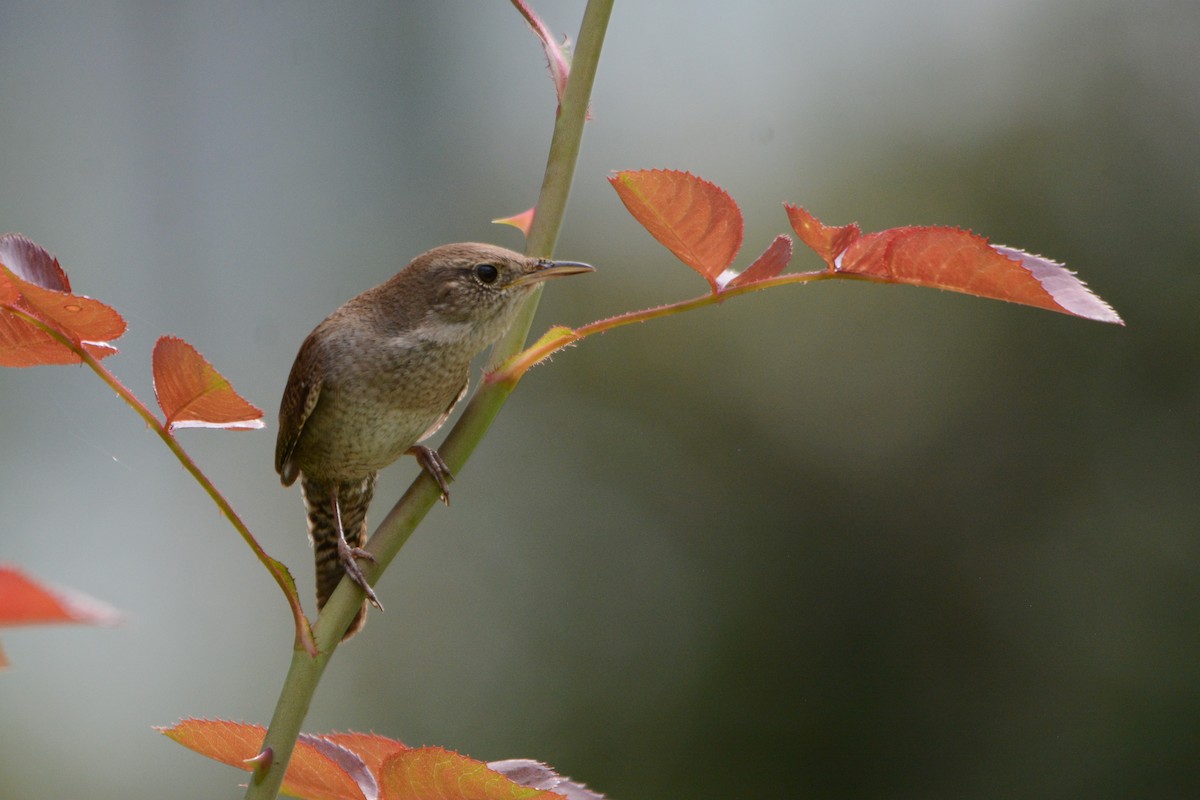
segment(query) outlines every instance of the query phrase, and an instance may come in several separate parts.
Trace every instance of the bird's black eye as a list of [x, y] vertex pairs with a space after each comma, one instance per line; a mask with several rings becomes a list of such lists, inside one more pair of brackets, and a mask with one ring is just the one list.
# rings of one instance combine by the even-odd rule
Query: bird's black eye
[[496, 265], [489, 263], [481, 263], [474, 266], [473, 271], [476, 278], [485, 285], [489, 285], [495, 282], [499, 276], [499, 270]]

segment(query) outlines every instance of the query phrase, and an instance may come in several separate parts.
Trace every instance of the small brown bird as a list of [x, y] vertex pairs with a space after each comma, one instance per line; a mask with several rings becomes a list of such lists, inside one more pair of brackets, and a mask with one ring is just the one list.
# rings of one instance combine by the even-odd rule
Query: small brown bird
[[[418, 444], [438, 430], [467, 390], [471, 359], [500, 338], [512, 323], [523, 301], [540, 281], [594, 270], [583, 263], [537, 259], [488, 244], [464, 243], [441, 246], [419, 256], [388, 281], [349, 300], [314, 329], [303, 342], [290, 373], [281, 402], [274, 467], [287, 487], [300, 477], [316, 564], [317, 605], [323, 607], [345, 572], [364, 590], [370, 603], [383, 610], [356, 560], [373, 557], [362, 548], [367, 536], [366, 516], [378, 471], [409, 452], [435, 480], [447, 502], [450, 471], [434, 449]], [[343, 637], [355, 634], [365, 622], [366, 602]]]

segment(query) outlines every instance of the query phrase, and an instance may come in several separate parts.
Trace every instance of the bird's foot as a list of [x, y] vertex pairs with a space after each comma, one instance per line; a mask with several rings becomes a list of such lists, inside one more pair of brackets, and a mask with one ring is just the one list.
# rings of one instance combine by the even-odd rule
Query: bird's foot
[[365, 593], [368, 601], [379, 610], [384, 611], [373, 588], [367, 580], [356, 559], [362, 558], [373, 562], [377, 560], [373, 554], [363, 548], [350, 546], [343, 537], [339, 537], [338, 544], [339, 559], [346, 573]]
[[431, 476], [438, 486], [442, 502], [449, 506], [449, 493], [448, 484], [454, 478], [446, 463], [435, 449], [421, 445], [413, 445], [407, 452], [413, 455], [424, 470]]

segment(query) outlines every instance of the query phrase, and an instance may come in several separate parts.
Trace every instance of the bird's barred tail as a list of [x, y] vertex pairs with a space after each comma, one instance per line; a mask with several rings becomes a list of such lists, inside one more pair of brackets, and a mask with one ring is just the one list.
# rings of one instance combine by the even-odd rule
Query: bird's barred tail
[[[367, 512], [373, 493], [377, 474], [373, 471], [364, 480], [345, 483], [328, 483], [301, 476], [301, 486], [306, 507], [309, 533], [314, 552], [315, 564], [317, 608], [322, 609], [345, 574], [339, 555], [337, 530], [332, 499], [335, 486], [342, 519], [342, 528], [350, 548], [363, 547], [367, 537]], [[353, 636], [365, 623], [367, 605], [366, 600], [344, 635], [343, 642]]]

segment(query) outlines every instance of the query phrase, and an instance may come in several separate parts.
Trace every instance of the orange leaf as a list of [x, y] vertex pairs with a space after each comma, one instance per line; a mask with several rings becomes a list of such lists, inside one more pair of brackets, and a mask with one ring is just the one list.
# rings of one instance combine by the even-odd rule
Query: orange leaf
[[517, 228], [528, 238], [536, 210], [536, 206], [513, 216], [491, 220], [493, 224], [506, 224]]
[[855, 240], [843, 254], [836, 267], [840, 272], [870, 276], [885, 281], [932, 287], [1013, 302], [1105, 322], [1124, 324], [1114, 310], [1089, 290], [1074, 274], [1059, 263], [1010, 248], [990, 245], [986, 238], [963, 230], [941, 227], [901, 227], [867, 235]]
[[785, 202], [784, 207], [792, 227], [802, 241], [817, 253], [834, 270], [834, 261], [849, 245], [861, 235], [861, 230], [855, 222], [845, 226], [827, 226], [805, 209]]
[[[19, 233], [11, 233], [0, 236], [0, 263], [6, 264], [10, 270], [26, 281], [45, 288], [67, 293], [71, 292], [69, 280], [56, 257], [28, 238]], [[5, 299], [1, 291], [0, 299]]]
[[[292, 764], [296, 765], [298, 770], [292, 781], [299, 787], [304, 771], [313, 770], [314, 779], [304, 779], [311, 788], [302, 790], [302, 796], [316, 800], [336, 800], [340, 798], [355, 800], [360, 797], [373, 798], [378, 796], [378, 784], [374, 774], [369, 770], [360, 756], [350, 750], [323, 737], [301, 733], [297, 740], [297, 747], [289, 764], [288, 773], [292, 772]], [[301, 761], [296, 761], [296, 754], [300, 754]]]
[[564, 797], [553, 792], [522, 786], [477, 760], [438, 747], [424, 747], [396, 754], [387, 760], [380, 775], [381, 800], [481, 800], [547, 800]]
[[[351, 751], [318, 737], [302, 734], [298, 739], [286, 772], [281, 791], [286, 794], [311, 800], [361, 800], [376, 794], [376, 782], [358, 757]], [[266, 731], [263, 726], [225, 721], [188, 719], [168, 728], [157, 729], [163, 734], [194, 751], [235, 768], [252, 771], [254, 764], [252, 760], [259, 754]]]
[[792, 240], [786, 235], [779, 235], [772, 243], [746, 270], [736, 275], [726, 283], [724, 288], [730, 288], [769, 279], [777, 276], [786, 268], [792, 256]]
[[[529, 798], [548, 800], [568, 795], [574, 800], [603, 800], [603, 796], [555, 772], [543, 764], [527, 759], [512, 759], [488, 764], [436, 747], [410, 748], [398, 741], [377, 734], [350, 733], [300, 734], [283, 780], [282, 793], [310, 800], [361, 800], [365, 797], [383, 800], [499, 800], [522, 800]], [[187, 720], [158, 731], [196, 752], [242, 770], [254, 770], [266, 731], [262, 726], [216, 720]]]
[[648, 232], [682, 261], [706, 278], [714, 292], [718, 291], [717, 277], [731, 264], [741, 245], [743, 237], [743, 219], [737, 204], [724, 190], [709, 182], [685, 172], [669, 170], [620, 171], [608, 179], [629, 211]]
[[[36, 318], [84, 347], [95, 357], [102, 358], [117, 351], [106, 340], [119, 338], [127, 330], [124, 320], [114, 309], [96, 300], [71, 293], [68, 279], [55, 257], [35, 243], [20, 234], [0, 235], [0, 303]], [[0, 308], [0, 366], [22, 367], [41, 365], [80, 363], [80, 357], [30, 321]]]
[[162, 336], [156, 344], [152, 356], [154, 389], [168, 428], [203, 427], [254, 429], [263, 427], [262, 412], [239, 396], [225, 378], [186, 341], [172, 336]]
[[990, 245], [992, 249], [1009, 259], [1017, 262], [1035, 278], [1058, 306], [1066, 313], [1099, 321], [1124, 325], [1123, 321], [1114, 309], [1090, 290], [1076, 275], [1062, 264], [1046, 258], [1002, 245]]
[[29, 577], [15, 567], [0, 564], [0, 626], [11, 626], [56, 623], [80, 623], [106, 625], [116, 624], [122, 618], [119, 612], [107, 604], [81, 593], [65, 589], [49, 587]]
[[488, 768], [505, 776], [521, 786], [554, 792], [554, 796], [562, 795], [571, 800], [604, 800], [604, 795], [589, 789], [582, 784], [560, 775], [545, 764], [529, 759], [508, 759], [487, 763]]
[[372, 773], [376, 775], [380, 774], [386, 760], [397, 753], [410, 749], [406, 744], [380, 735], [352, 732], [323, 734], [322, 738], [347, 749], [355, 753]]
[[[81, 360], [75, 353], [32, 324], [0, 309], [0, 366], [13, 367], [78, 364]], [[118, 352], [116, 348], [104, 343], [86, 342], [81, 344], [94, 358], [101, 359]]]

